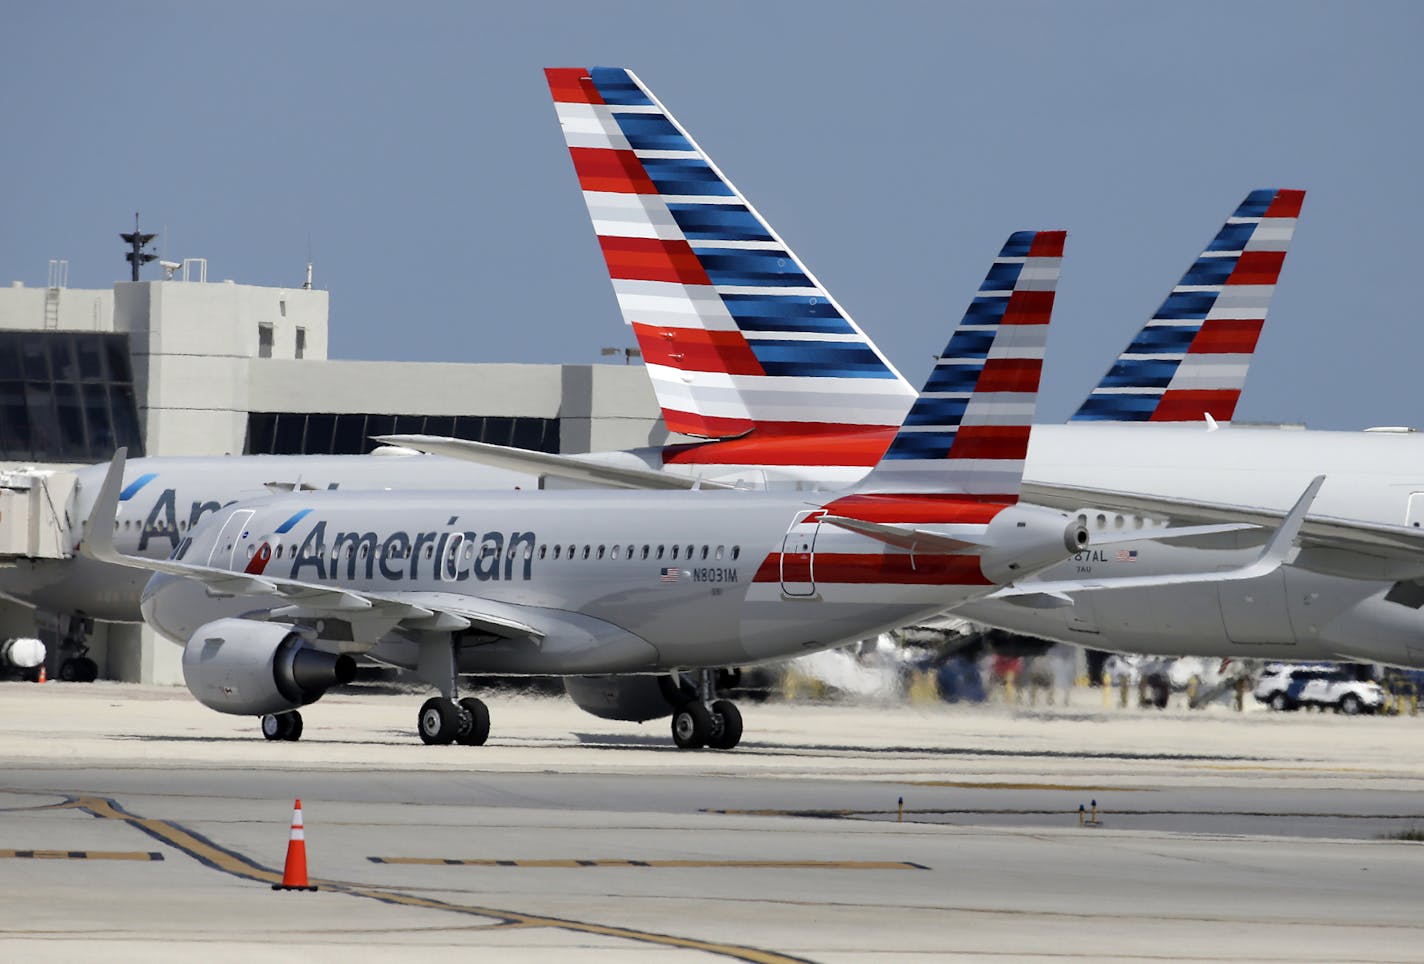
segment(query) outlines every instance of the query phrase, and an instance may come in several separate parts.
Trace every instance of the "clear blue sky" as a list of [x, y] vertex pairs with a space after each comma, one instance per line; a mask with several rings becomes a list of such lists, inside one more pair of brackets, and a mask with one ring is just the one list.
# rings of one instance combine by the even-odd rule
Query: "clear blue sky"
[[1423, 3], [1189, 3], [408, 3], [400, 6], [338, 3], [8, 3], [0, 14], [0, 114], [5, 121], [0, 279], [43, 285], [48, 258], [69, 258], [71, 287], [106, 287], [127, 274], [118, 237], [138, 209], [168, 258], [208, 257], [211, 279], [299, 285], [311, 242], [318, 285], [331, 291], [332, 356], [365, 359], [596, 362], [602, 346], [628, 344], [542, 77], [543, 66], [627, 65], [638, 73], [910, 379], [918, 385], [1006, 234], [1021, 227], [1070, 230], [1039, 420], [1065, 419], [1238, 201], [1256, 186], [1304, 187], [1309, 197], [1237, 418], [1306, 421], [1317, 428], [1424, 422], [1418, 387], [1424, 344], [1417, 293], [1424, 258]]

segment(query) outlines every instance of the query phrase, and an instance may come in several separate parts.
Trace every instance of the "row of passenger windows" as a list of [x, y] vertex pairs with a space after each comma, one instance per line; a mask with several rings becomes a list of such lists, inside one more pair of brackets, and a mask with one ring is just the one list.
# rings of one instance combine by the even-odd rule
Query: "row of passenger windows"
[[[735, 561], [740, 557], [740, 546], [681, 545], [646, 545], [541, 545], [535, 548], [527, 544], [512, 545], [503, 552], [509, 558], [531, 558], [559, 560], [592, 559], [628, 560]], [[309, 553], [307, 557], [351, 558], [354, 551], [361, 560], [367, 558], [372, 548], [369, 543], [361, 543], [358, 550], [352, 543], [345, 543], [341, 555], [334, 546], [329, 553], [325, 545], [318, 546], [316, 554]], [[274, 551], [275, 558], [296, 558], [300, 549], [296, 546], [287, 547], [279, 544]], [[473, 559], [476, 547], [466, 539], [458, 544], [460, 556], [466, 560]], [[407, 545], [385, 555], [387, 559], [409, 559], [414, 547]], [[435, 544], [426, 542], [421, 553], [425, 559], [434, 559]], [[490, 557], [500, 554], [494, 545], [484, 545], [481, 555]], [[255, 555], [258, 545], [254, 543], [248, 546], [246, 552], [248, 559]], [[223, 551], [231, 551], [230, 543], [223, 547]], [[376, 546], [375, 555], [381, 557], [380, 548]]]

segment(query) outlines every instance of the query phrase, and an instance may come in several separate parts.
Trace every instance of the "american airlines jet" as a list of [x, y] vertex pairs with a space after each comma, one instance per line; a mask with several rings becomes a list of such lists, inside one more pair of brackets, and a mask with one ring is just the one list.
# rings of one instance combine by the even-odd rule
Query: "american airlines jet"
[[[1239, 515], [1261, 523], [1280, 517], [1311, 475], [1329, 474], [1296, 563], [1260, 581], [1106, 592], [1027, 606], [989, 598], [960, 607], [963, 615], [1017, 632], [1127, 652], [1360, 660], [1424, 667], [1424, 439], [1413, 433], [1300, 432], [1225, 426], [1235, 410], [1305, 193], [1271, 189], [1250, 193], [1066, 426], [1036, 426], [1029, 452], [1025, 488], [1034, 498], [1077, 513], [1098, 532], [1131, 532], [1150, 521], [1195, 522], [1194, 501], [1271, 506], [1272, 512]], [[715, 283], [718, 261], [748, 244], [811, 277], [680, 125], [633, 73], [619, 68], [573, 68], [547, 71], [558, 113], [626, 322], [632, 325], [652, 364], [655, 388], [668, 422], [701, 434], [742, 433], [687, 452], [704, 466], [690, 470], [676, 448], [597, 456], [567, 464], [569, 476], [627, 484], [676, 485], [669, 473], [765, 484], [785, 475], [853, 480], [883, 449], [888, 435], [821, 399], [824, 430], [789, 444], [779, 437], [795, 382], [758, 356], [770, 342], [780, 363], [787, 329], [812, 359], [846, 316], [819, 287], [799, 301], [788, 293], [760, 295], [756, 311]], [[1232, 567], [1256, 535], [1239, 533], [1183, 543], [1090, 550], [1044, 575], [1047, 580]], [[515, 451], [427, 438], [393, 437], [389, 440], [529, 471], [561, 472], [558, 455], [527, 462]], [[650, 237], [681, 266], [678, 284], [647, 279], [615, 253]], [[610, 680], [599, 684], [605, 716], [642, 704]]]
[[[877, 466], [851, 491], [827, 498], [765, 491], [312, 493], [285, 495], [229, 507], [200, 522], [167, 561], [138, 560], [118, 553], [112, 545], [124, 459], [118, 455], [104, 480], [84, 549], [92, 557], [156, 572], [142, 602], [146, 621], [184, 647], [184, 679], [201, 703], [225, 713], [262, 715], [266, 737], [296, 739], [303, 728], [299, 709], [352, 673], [351, 652], [411, 669], [441, 691], [418, 711], [418, 733], [425, 743], [483, 744], [489, 732], [489, 710], [477, 697], [456, 698], [459, 672], [513, 674], [697, 673], [701, 681], [673, 710], [672, 737], [679, 747], [733, 748], [743, 732], [739, 709], [715, 694], [712, 669], [777, 659], [844, 643], [978, 597], [1018, 593], [1015, 584], [1086, 546], [1086, 526], [1067, 514], [1023, 504], [1018, 497], [1064, 238], [1063, 232], [1023, 232], [1010, 237], [954, 339], [973, 336], [985, 351], [966, 357], [947, 349]], [[1128, 578], [1131, 585], [1240, 578], [1278, 568], [1322, 480], [1316, 478], [1263, 550], [1235, 572]], [[1243, 523], [1225, 523], [1155, 533], [1160, 539], [1241, 530]], [[1033, 595], [1086, 587], [1070, 583], [1034, 587]]]

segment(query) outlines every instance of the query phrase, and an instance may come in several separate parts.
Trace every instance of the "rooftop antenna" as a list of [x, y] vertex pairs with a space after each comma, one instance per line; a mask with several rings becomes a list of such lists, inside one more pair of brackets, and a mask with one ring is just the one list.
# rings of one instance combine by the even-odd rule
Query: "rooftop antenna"
[[311, 239], [309, 234], [308, 243], [308, 259], [306, 267], [306, 274], [303, 289], [308, 290], [312, 289], [313, 283], [313, 264]]
[[142, 234], [139, 229], [139, 213], [135, 211], [135, 231], [131, 233], [121, 233], [120, 238], [131, 247], [125, 258], [131, 265], [131, 280], [135, 282], [139, 281], [140, 268], [143, 264], [156, 260], [158, 255], [142, 250], [148, 245], [159, 235], [155, 233]]

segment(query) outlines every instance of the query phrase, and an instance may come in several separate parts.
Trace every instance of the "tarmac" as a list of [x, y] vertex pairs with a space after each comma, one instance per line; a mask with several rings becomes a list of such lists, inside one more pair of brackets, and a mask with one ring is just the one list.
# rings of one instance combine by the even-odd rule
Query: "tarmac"
[[[1059, 706], [746, 703], [744, 743], [733, 752], [674, 750], [664, 720], [640, 725], [597, 720], [562, 699], [492, 695], [489, 745], [425, 747], [413, 731], [421, 693], [334, 693], [307, 709], [300, 743], [267, 743], [252, 720], [222, 716], [197, 705], [185, 690], [105, 684], [0, 684], [0, 959], [34, 961], [428, 960], [433, 953], [472, 952], [497, 960], [992, 961], [1416, 961], [1424, 957], [1418, 888], [1424, 879], [1424, 844], [1399, 838], [1424, 829], [1424, 718], [1105, 707], [1098, 691], [1079, 690]], [[301, 797], [313, 893], [272, 891], [282, 873], [293, 800]]]

